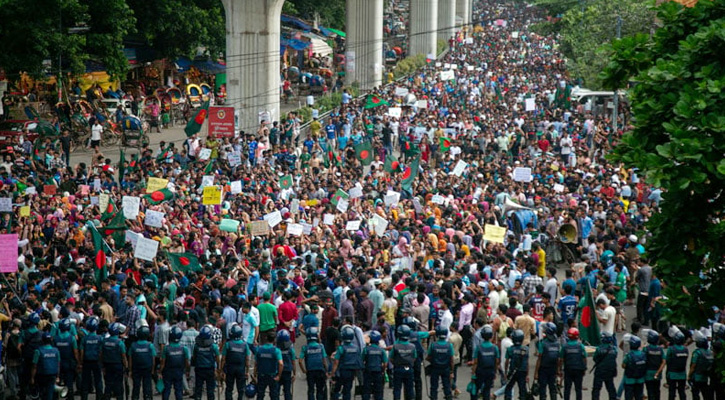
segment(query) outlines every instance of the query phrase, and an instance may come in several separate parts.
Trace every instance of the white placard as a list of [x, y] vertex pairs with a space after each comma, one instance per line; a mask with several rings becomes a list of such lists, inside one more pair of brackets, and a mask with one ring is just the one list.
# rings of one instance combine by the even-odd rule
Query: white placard
[[361, 220], [357, 220], [355, 221], [348, 221], [346, 225], [346, 230], [351, 231], [355, 231], [359, 230], [361, 222]]
[[242, 192], [242, 182], [240, 181], [232, 181], [230, 187], [231, 185], [231, 193], [234, 194], [238, 194]]
[[37, 190], [35, 186], [30, 186], [25, 189], [25, 194], [37, 194]]
[[440, 79], [443, 81], [451, 80], [455, 79], [455, 72], [452, 70], [447, 70], [445, 71], [441, 71], [440, 74]]
[[395, 95], [401, 97], [405, 96], [409, 93], [409, 89], [405, 87], [396, 87], [395, 90]]
[[133, 247], [135, 247], [137, 243], [139, 235], [140, 234], [138, 234], [132, 231], [129, 230], [125, 231], [125, 242], [127, 242], [131, 243]]
[[4, 198], [0, 198], [0, 212], [12, 212], [12, 199], [8, 197], [2, 197]]
[[374, 227], [375, 233], [379, 236], [383, 236], [386, 230], [388, 225], [388, 221], [385, 219], [376, 214], [373, 217], [374, 223]]
[[402, 109], [399, 107], [391, 107], [389, 108], [388, 109], [388, 114], [390, 117], [399, 118], [401, 117], [402, 113]]
[[465, 39], [465, 44], [472, 44], [474, 43], [474, 39], [471, 37]]
[[451, 64], [447, 63], [445, 63], [444, 65], [443, 63], [443, 68], [447, 70], [451, 68]]
[[346, 199], [339, 198], [336, 209], [341, 212], [343, 213], [347, 212], [349, 205], [349, 201]]
[[93, 205], [98, 205], [99, 203], [99, 197], [97, 196], [91, 196], [90, 199], [90, 204]]
[[349, 189], [349, 195], [351, 199], [359, 198], [363, 196], [362, 190], [363, 189], [357, 186], [356, 186]]
[[280, 211], [277, 210], [268, 214], [264, 215], [264, 220], [267, 221], [270, 227], [273, 228], [277, 225], [282, 222], [282, 217]]
[[108, 194], [102, 193], [100, 194], [99, 195], [99, 208], [102, 210], [106, 210], [110, 200], [110, 196]]
[[314, 227], [312, 224], [302, 223], [300, 224], [304, 227], [303, 232], [306, 235], [310, 235]]
[[384, 202], [386, 206], [390, 207], [398, 204], [400, 197], [400, 193], [396, 192], [391, 192], [393, 193], [389, 193], [384, 196]]
[[210, 156], [211, 156], [212, 150], [207, 148], [202, 148], [199, 153], [199, 160], [206, 161], [204, 160], [209, 160]]
[[466, 67], [467, 71], [474, 71], [475, 67], [472, 65], [467, 65]]
[[416, 103], [416, 107], [418, 108], [427, 109], [428, 105], [428, 104], [427, 100], [418, 100]]
[[564, 192], [565, 186], [561, 184], [555, 184], [553, 188], [554, 191], [560, 193]]
[[152, 227], [161, 228], [163, 219], [165, 215], [163, 212], [152, 210], [147, 210], [145, 215], [144, 224]]
[[292, 223], [287, 226], [287, 234], [289, 235], [296, 236], [300, 236], [304, 233], [304, 229], [303, 225], [295, 223]]
[[439, 195], [435, 194], [437, 195], [432, 196], [431, 201], [436, 204], [440, 204], [440, 205], [444, 204], [445, 200], [445, 199], [443, 196]]
[[458, 68], [458, 65], [456, 64], [451, 64], [450, 69], [455, 70], [459, 69]]
[[535, 102], [535, 98], [526, 98], [525, 101], [525, 111], [535, 111], [536, 106]]
[[299, 212], [299, 200], [295, 198], [291, 201], [289, 209], [291, 214], [298, 214]]
[[440, 62], [436, 62], [435, 65], [436, 68], [440, 68], [442, 67], [442, 63]]
[[436, 58], [435, 54], [433, 53], [428, 53], [426, 56], [427, 60], [435, 60]]
[[452, 174], [457, 176], [460, 177], [464, 171], [468, 164], [465, 162], [461, 160], [459, 160], [454, 168], [452, 172]]
[[518, 167], [514, 169], [513, 174], [513, 180], [519, 182], [530, 182], [532, 179], [531, 168], [525, 167]]
[[316, 217], [313, 220], [312, 226], [315, 227], [319, 226], [320, 222], [321, 222], [320, 218]]
[[326, 225], [333, 225], [335, 216], [334, 214], [324, 214], [323, 219], [323, 223]]
[[94, 191], [101, 191], [102, 188], [101, 181], [100, 179], [94, 179], [93, 184]]
[[240, 154], [236, 153], [228, 153], [227, 156], [227, 160], [231, 168], [241, 165], [241, 158]]
[[416, 213], [422, 213], [423, 211], [423, 209], [420, 203], [420, 201], [416, 196], [413, 200], [414, 210], [415, 208]]
[[202, 179], [201, 187], [203, 188], [209, 186], [213, 186], [214, 184], [214, 176], [212, 175], [204, 175]]
[[140, 203], [140, 198], [133, 196], [123, 196], [122, 201], [123, 214], [126, 219], [134, 219], [138, 216]]
[[135, 247], [134, 256], [136, 258], [148, 261], [153, 261], [156, 256], [158, 249], [159, 242], [155, 240], [145, 238], [138, 235], [137, 242]]
[[515, 31], [511, 33], [511, 38], [516, 39], [519, 37], [519, 32], [517, 31]]

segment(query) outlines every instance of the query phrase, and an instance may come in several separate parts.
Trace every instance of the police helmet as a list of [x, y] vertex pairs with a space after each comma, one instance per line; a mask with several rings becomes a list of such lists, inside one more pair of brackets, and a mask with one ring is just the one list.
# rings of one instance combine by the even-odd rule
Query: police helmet
[[148, 340], [150, 337], [150, 328], [147, 326], [142, 326], [137, 329], [137, 336], [139, 340]]
[[48, 332], [43, 332], [42, 337], [42, 343], [45, 344], [51, 344], [52, 342], [52, 337], [50, 333]]
[[438, 326], [437, 328], [436, 326], [435, 333], [436, 337], [442, 340], [446, 339], [448, 336], [448, 330], [446, 327], [442, 326]]
[[578, 329], [573, 327], [567, 330], [567, 337], [571, 340], [578, 340], [580, 336], [580, 333]]
[[641, 346], [641, 340], [638, 336], [634, 335], [631, 335], [633, 336], [630, 336], [629, 342], [631, 350], [638, 350]]
[[290, 332], [287, 330], [283, 329], [283, 330], [278, 331], [276, 338], [277, 343], [281, 344], [284, 343], [290, 342]]
[[65, 318], [61, 320], [60, 319], [58, 326], [59, 330], [62, 332], [66, 332], [70, 331], [71, 327], [71, 324], [70, 319], [66, 318]]
[[96, 332], [98, 328], [99, 324], [99, 320], [97, 317], [93, 316], [86, 321], [86, 329], [91, 332]]
[[719, 339], [725, 339], [725, 324], [718, 323], [714, 323], [713, 326], [713, 337]]
[[243, 334], [243, 328], [239, 325], [237, 324], [233, 324], [230, 330], [230, 331], [229, 335], [232, 340], [237, 340], [241, 338]]
[[485, 340], [491, 340], [493, 337], [493, 330], [492, 326], [487, 324], [486, 326], [485, 324], [481, 331], [481, 337]]
[[381, 340], [381, 336], [380, 332], [374, 330], [369, 333], [370, 344], [377, 344]]
[[657, 345], [659, 342], [660, 337], [658, 332], [652, 329], [647, 329], [646, 332], [647, 342], [651, 345]]
[[523, 343], [524, 339], [524, 334], [523, 330], [517, 329], [512, 333], [513, 334], [511, 338], [515, 346], [516, 345], [520, 345]]
[[677, 330], [672, 336], [672, 340], [674, 344], [678, 345], [682, 345], [684, 344], [686, 339], [684, 334], [681, 331]]
[[30, 325], [31, 326], [36, 326], [39, 324], [40, 320], [40, 316], [38, 313], [34, 312], [28, 317], [28, 322]]
[[109, 325], [108, 331], [111, 336], [118, 336], [121, 332], [121, 324], [114, 322]]
[[204, 325], [201, 329], [198, 336], [201, 340], [211, 339], [212, 337], [212, 328], [208, 325]]
[[556, 338], [557, 329], [556, 325], [552, 322], [547, 322], [544, 328], [544, 332], [546, 336], [552, 339]]
[[707, 337], [703, 336], [698, 336], [695, 341], [698, 348], [704, 349], [708, 349], [709, 345], [709, 343]]
[[257, 389], [255, 384], [251, 383], [246, 386], [244, 391], [247, 398], [252, 399], [256, 398], [257, 394]]
[[182, 334], [182, 330], [178, 326], [174, 326], [170, 329], [169, 334], [169, 341], [174, 343], [178, 343], [180, 341]]
[[412, 331], [417, 331], [417, 323], [416, 318], [408, 316], [410, 317], [405, 317], [403, 320], [403, 324], [408, 326], [411, 330]]
[[403, 340], [410, 340], [411, 330], [407, 325], [400, 325], [397, 329], [397, 333], [398, 339]]
[[601, 342], [604, 344], [612, 344], [613, 342], [613, 338], [611, 334], [607, 332], [602, 332], [601, 335]]
[[347, 326], [342, 329], [341, 335], [343, 342], [349, 343], [350, 342], [354, 339], [355, 335], [353, 327]]
[[318, 339], [318, 333], [319, 331], [317, 327], [311, 327], [306, 329], [306, 334], [308, 342], [309, 341], [317, 341]]

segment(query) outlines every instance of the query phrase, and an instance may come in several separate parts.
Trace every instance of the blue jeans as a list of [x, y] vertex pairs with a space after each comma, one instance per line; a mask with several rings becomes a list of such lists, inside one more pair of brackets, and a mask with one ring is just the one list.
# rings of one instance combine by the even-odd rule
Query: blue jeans
[[400, 400], [401, 396], [401, 389], [404, 387], [406, 398], [410, 400], [415, 398], [413, 367], [395, 367], [393, 373], [393, 400]]

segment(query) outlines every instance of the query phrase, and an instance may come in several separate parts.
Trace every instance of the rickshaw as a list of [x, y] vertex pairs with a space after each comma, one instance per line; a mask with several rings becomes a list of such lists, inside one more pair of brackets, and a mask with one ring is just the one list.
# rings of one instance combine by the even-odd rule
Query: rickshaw
[[325, 80], [322, 76], [318, 75], [313, 75], [310, 81], [309, 86], [310, 94], [323, 94], [326, 90], [326, 84]]
[[187, 99], [190, 103], [191, 106], [195, 108], [200, 106], [202, 97], [202, 91], [201, 87], [195, 84], [189, 84], [186, 88]]
[[[151, 128], [160, 128], [161, 118], [161, 113], [163, 110], [163, 106], [161, 102], [158, 97], [154, 96], [149, 96], [143, 100], [143, 120], [148, 123]], [[159, 107], [159, 115], [156, 117], [152, 115], [152, 111], [151, 106], [156, 103]]]
[[173, 119], [171, 118], [172, 106], [172, 99], [170, 95], [164, 91], [164, 92], [157, 96], [160, 100], [161, 117], [161, 121], [164, 126], [168, 126], [169, 124], [173, 125]]
[[287, 68], [287, 79], [291, 82], [297, 82], [300, 76], [300, 71], [298, 67], [294, 66]]
[[141, 121], [138, 117], [132, 116], [125, 116], [121, 123], [122, 133], [122, 144], [123, 146], [140, 148], [149, 143], [149, 138], [146, 132], [148, 129], [148, 123]]
[[186, 106], [186, 102], [181, 90], [177, 88], [170, 88], [165, 92], [170, 96], [171, 102], [171, 118], [172, 124], [180, 123], [185, 123], [186, 121], [184, 117], [184, 107]]
[[201, 83], [200, 86], [202, 94], [202, 100], [205, 101], [209, 101], [213, 96], [213, 90], [211, 86], [209, 84], [205, 83]]

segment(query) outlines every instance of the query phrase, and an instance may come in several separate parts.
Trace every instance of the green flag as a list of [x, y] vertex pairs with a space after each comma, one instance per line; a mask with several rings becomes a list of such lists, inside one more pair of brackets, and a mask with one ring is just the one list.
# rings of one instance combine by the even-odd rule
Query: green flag
[[281, 189], [287, 189], [293, 186], [293, 179], [291, 175], [285, 175], [279, 178], [279, 185]]
[[412, 192], [412, 185], [418, 175], [419, 169], [420, 155], [417, 155], [403, 173], [402, 188], [408, 192]]
[[354, 147], [357, 158], [359, 159], [364, 166], [370, 165], [373, 161], [373, 150], [371, 142], [366, 139], [359, 144]]
[[209, 160], [204, 170], [204, 174], [207, 175], [212, 174], [214, 170], [214, 159], [213, 158]]
[[330, 202], [333, 206], [337, 206], [338, 203], [340, 199], [349, 199], [349, 194], [344, 191], [345, 190], [340, 189], [339, 188], [333, 196]]
[[93, 264], [95, 267], [95, 274], [96, 284], [99, 288], [102, 280], [106, 278], [107, 274], [107, 269], [106, 265], [107, 261], [107, 256], [111, 256], [112, 250], [105, 241], [93, 224], [89, 222], [86, 226], [91, 233], [94, 250], [93, 253]]
[[593, 346], [599, 346], [601, 343], [600, 331], [596, 314], [597, 310], [594, 301], [589, 282], [588, 281], [583, 285], [585, 288], [585, 292], [579, 304], [579, 319], [578, 323], [579, 327], [581, 342]]
[[384, 105], [389, 105], [389, 103], [385, 100], [378, 96], [373, 94], [368, 94], [366, 104], [364, 108], [367, 109], [373, 108]]
[[202, 270], [199, 260], [196, 256], [191, 253], [188, 252], [184, 253], [166, 253], [167, 258], [171, 265], [172, 270], [176, 271], [180, 271], [185, 273], [192, 272], [198, 272]]
[[201, 108], [197, 110], [193, 117], [188, 122], [184, 130], [188, 138], [195, 134], [199, 133], [203, 124], [205, 121], [208, 114], [209, 105], [209, 101], [207, 101], [202, 104]]
[[334, 149], [330, 145], [330, 148], [325, 154], [323, 157], [323, 161], [325, 168], [330, 168], [332, 164], [333, 163], [334, 163], [338, 166], [342, 166], [342, 159], [340, 155], [336, 153]]
[[150, 203], [155, 205], [174, 198], [174, 193], [169, 190], [169, 189], [165, 188], [154, 192], [150, 194], [144, 195], [144, 198]]
[[439, 144], [440, 152], [447, 152], [450, 148], [452, 143], [452, 139], [445, 137], [440, 137], [439, 140]]
[[384, 167], [384, 170], [389, 173], [399, 172], [400, 168], [400, 165], [398, 159], [392, 153], [387, 155], [386, 156]]
[[118, 210], [115, 204], [112, 200], [109, 200], [108, 204], [105, 210], [102, 210], [101, 219], [101, 221], [106, 221], [113, 218], [118, 214]]
[[166, 148], [162, 150], [156, 158], [156, 161], [159, 162], [166, 160], [169, 156], [169, 153], [172, 151], [173, 143], [169, 143]]
[[403, 136], [403, 142], [401, 146], [402, 148], [403, 153], [408, 157], [412, 157], [416, 155], [420, 155], [420, 149], [418, 145], [407, 138]]

